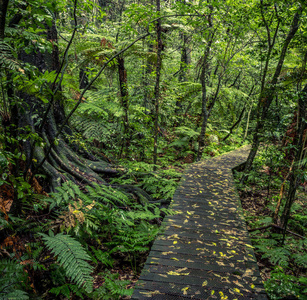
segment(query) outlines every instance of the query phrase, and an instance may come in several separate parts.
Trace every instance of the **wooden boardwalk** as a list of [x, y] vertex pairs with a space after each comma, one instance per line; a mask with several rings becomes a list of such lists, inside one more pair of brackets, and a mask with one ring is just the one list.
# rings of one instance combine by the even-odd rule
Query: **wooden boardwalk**
[[132, 299], [220, 299], [267, 299], [248, 234], [239, 198], [234, 186], [232, 169], [246, 160], [249, 151], [248, 147], [244, 147], [218, 157], [195, 163], [186, 171], [173, 198], [172, 206], [179, 214], [166, 217], [163, 223], [164, 230], [154, 243], [140, 278], [136, 286]]

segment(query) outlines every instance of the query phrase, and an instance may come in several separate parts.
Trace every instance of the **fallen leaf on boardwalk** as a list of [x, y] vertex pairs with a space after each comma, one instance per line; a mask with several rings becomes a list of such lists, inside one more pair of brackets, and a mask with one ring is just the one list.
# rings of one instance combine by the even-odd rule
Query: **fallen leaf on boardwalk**
[[224, 293], [220, 291], [219, 294], [221, 298], [221, 300], [225, 300], [228, 299], [228, 296], [226, 296], [223, 294]]
[[162, 294], [160, 292], [156, 290], [157, 291], [143, 292], [139, 292], [145, 296], [145, 297], [150, 298], [154, 295], [158, 294]]
[[205, 286], [207, 286], [208, 282], [206, 279], [202, 284], [203, 288]]
[[175, 270], [177, 271], [175, 272], [181, 272], [187, 270], [186, 266], [185, 268]]
[[173, 227], [178, 228], [182, 228], [182, 226], [178, 225], [172, 225]]
[[189, 287], [186, 287], [181, 289], [182, 290], [184, 295], [187, 295], [187, 291], [189, 290]]
[[180, 273], [172, 271], [167, 272], [168, 275], [174, 275], [178, 276], [183, 275], [188, 275], [191, 273]]
[[241, 294], [240, 290], [237, 288], [232, 289], [237, 293], [239, 293], [240, 295], [244, 295], [242, 294]]
[[173, 257], [170, 259], [177, 261], [178, 261], [180, 260], [174, 257]]
[[162, 255], [166, 255], [174, 253], [173, 251], [170, 251], [166, 252], [162, 252]]
[[254, 271], [253, 273], [253, 270], [249, 269], [246, 269], [245, 273], [241, 276], [244, 277], [253, 275]]
[[243, 288], [245, 287], [237, 281], [234, 281], [235, 284]]

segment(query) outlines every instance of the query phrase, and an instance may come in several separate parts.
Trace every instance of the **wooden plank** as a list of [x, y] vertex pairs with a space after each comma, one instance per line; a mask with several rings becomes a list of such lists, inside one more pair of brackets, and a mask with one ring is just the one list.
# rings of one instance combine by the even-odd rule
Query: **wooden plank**
[[200, 300], [209, 299], [227, 299], [240, 299], [244, 300], [251, 299], [263, 300], [267, 299], [266, 295], [262, 292], [249, 292], [241, 291], [240, 288], [220, 288], [213, 286], [212, 287], [206, 286], [205, 287], [186, 284], [177, 284], [161, 282], [147, 281], [140, 281], [137, 287], [137, 291], [139, 291], [132, 296], [132, 299], [145, 299], [149, 298], [156, 299], [176, 299], [171, 297], [177, 296], [177, 299], [196, 299]]
[[180, 241], [174, 245], [170, 242], [166, 245], [166, 241], [162, 241], [165, 243], [158, 244], [160, 243], [155, 243], [150, 251], [159, 251], [164, 253], [159, 255], [161, 256], [165, 253], [181, 253], [185, 254], [186, 253], [192, 256], [196, 255], [200, 256], [204, 256], [219, 257], [223, 256], [221, 251], [228, 256], [232, 256], [231, 260], [238, 260], [240, 256], [246, 256], [251, 254], [254, 260], [253, 252], [250, 248], [243, 245], [233, 244], [225, 244], [210, 242], [211, 243], [200, 244], [196, 242], [188, 244]]

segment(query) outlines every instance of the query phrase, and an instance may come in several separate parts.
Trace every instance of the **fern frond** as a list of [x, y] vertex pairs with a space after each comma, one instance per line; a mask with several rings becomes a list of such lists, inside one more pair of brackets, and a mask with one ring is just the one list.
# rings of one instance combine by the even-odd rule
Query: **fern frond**
[[23, 266], [16, 261], [2, 259], [0, 266], [0, 299], [29, 299], [27, 293], [21, 290], [22, 284], [26, 279], [26, 274], [23, 270]]
[[49, 236], [45, 234], [41, 233], [41, 235], [48, 249], [57, 257], [57, 261], [62, 265], [65, 271], [67, 276], [79, 286], [79, 287], [84, 286], [87, 292], [92, 292], [92, 287], [93, 279], [90, 274], [94, 268], [85, 260], [90, 260], [90, 257], [83, 248], [81, 244], [72, 237], [68, 235], [64, 235], [63, 233], [58, 234], [55, 236]]
[[0, 299], [7, 300], [12, 300], [16, 299], [21, 300], [26, 300], [30, 299], [27, 293], [21, 290], [14, 290], [14, 291], [8, 294], [4, 297], [1, 297]]
[[9, 44], [3, 41], [0, 41], [0, 66], [4, 67], [8, 69], [15, 70], [21, 70], [21, 68], [19, 63], [16, 58], [15, 60], [14, 50]]

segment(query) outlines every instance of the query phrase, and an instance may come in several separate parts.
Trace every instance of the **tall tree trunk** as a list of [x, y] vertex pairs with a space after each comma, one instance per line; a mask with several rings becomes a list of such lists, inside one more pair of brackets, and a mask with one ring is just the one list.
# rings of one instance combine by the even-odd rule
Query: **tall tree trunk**
[[[178, 82], [184, 82], [188, 79], [186, 79], [187, 74], [187, 70], [189, 63], [190, 59], [189, 58], [188, 50], [187, 46], [188, 38], [187, 34], [183, 33], [184, 34], [181, 34], [182, 41], [181, 54], [180, 67], [178, 80], [180, 81]], [[181, 99], [176, 101], [176, 105], [175, 114], [178, 114], [182, 106], [182, 103], [181, 103], [183, 99]]]
[[[161, 24], [161, 20], [160, 17], [157, 21], [156, 27], [157, 37], [157, 52], [156, 73], [156, 79], [154, 93], [155, 106], [154, 119], [154, 145], [153, 158], [153, 162], [156, 166], [157, 162], [157, 158], [158, 140], [158, 124], [159, 112], [160, 90], [160, 78], [162, 59], [161, 54], [162, 56], [162, 39], [161, 35], [162, 31]], [[160, 0], [156, 0], [156, 9], [159, 15], [160, 11]]]
[[[113, 172], [108, 163], [101, 161], [90, 154], [83, 151], [77, 154], [65, 140], [64, 135], [59, 135], [56, 143], [52, 143], [59, 133], [59, 128], [66, 118], [63, 104], [60, 97], [54, 96], [54, 92], [50, 98], [53, 103], [49, 111], [46, 115], [46, 108], [40, 100], [33, 96], [26, 93], [21, 93], [19, 97], [23, 99], [23, 112], [19, 111], [19, 127], [30, 126], [32, 132], [38, 134], [42, 140], [46, 143], [45, 149], [39, 147], [35, 147], [35, 143], [28, 141], [24, 143], [24, 150], [27, 157], [27, 167], [25, 171], [27, 172], [29, 167], [30, 172], [35, 173], [38, 165], [42, 164], [43, 172], [48, 175], [50, 189], [52, 190], [66, 180], [72, 180], [81, 184], [90, 184], [93, 182], [104, 183], [104, 180], [100, 177], [98, 173], [107, 174], [103, 171], [107, 169], [112, 173]], [[59, 55], [57, 45], [57, 32], [55, 26], [49, 27], [45, 25], [47, 33], [47, 37], [54, 46], [52, 53], [45, 53], [35, 52], [28, 54], [22, 51], [19, 55], [20, 59], [23, 63], [29, 63], [35, 66], [42, 74], [46, 70], [55, 70], [58, 74], [61, 70], [60, 69]], [[64, 133], [71, 133], [69, 126], [63, 126]], [[60, 86], [51, 86], [53, 91], [60, 90]], [[41, 126], [37, 125], [41, 122], [39, 119], [44, 116]], [[49, 154], [47, 150], [51, 146]], [[38, 162], [35, 167], [34, 161]], [[38, 119], [33, 118], [38, 115]]]
[[123, 140], [122, 149], [125, 148], [126, 156], [128, 156], [129, 146], [130, 141], [129, 122], [128, 112], [129, 106], [127, 79], [127, 72], [125, 68], [124, 59], [122, 56], [117, 59], [118, 63], [119, 84], [120, 86], [120, 94], [122, 107], [124, 111], [123, 122], [124, 129], [123, 136]]
[[[202, 98], [201, 96], [202, 106], [201, 117], [202, 121], [201, 130], [198, 141], [198, 150], [196, 160], [197, 162], [201, 159], [205, 144], [205, 135], [208, 121], [209, 113], [207, 106], [208, 99], [207, 94], [207, 87], [209, 67], [209, 60], [211, 45], [212, 45], [215, 33], [213, 29], [211, 14], [208, 16], [209, 28], [209, 34], [207, 43], [202, 60], [201, 69], [200, 80], [202, 88]], [[211, 6], [211, 13], [213, 9]]]
[[302, 159], [305, 158], [306, 152], [305, 145], [307, 137], [305, 131], [307, 126], [307, 83], [298, 99], [298, 129], [296, 137], [296, 141], [293, 142], [297, 146], [296, 153], [292, 170], [290, 177], [289, 189], [285, 205], [282, 213], [281, 220], [281, 227], [284, 228], [284, 234], [283, 240], [284, 242], [288, 221], [290, 216], [291, 208], [293, 204], [295, 199], [296, 191], [303, 176], [303, 171], [306, 165], [306, 161], [302, 163]]

